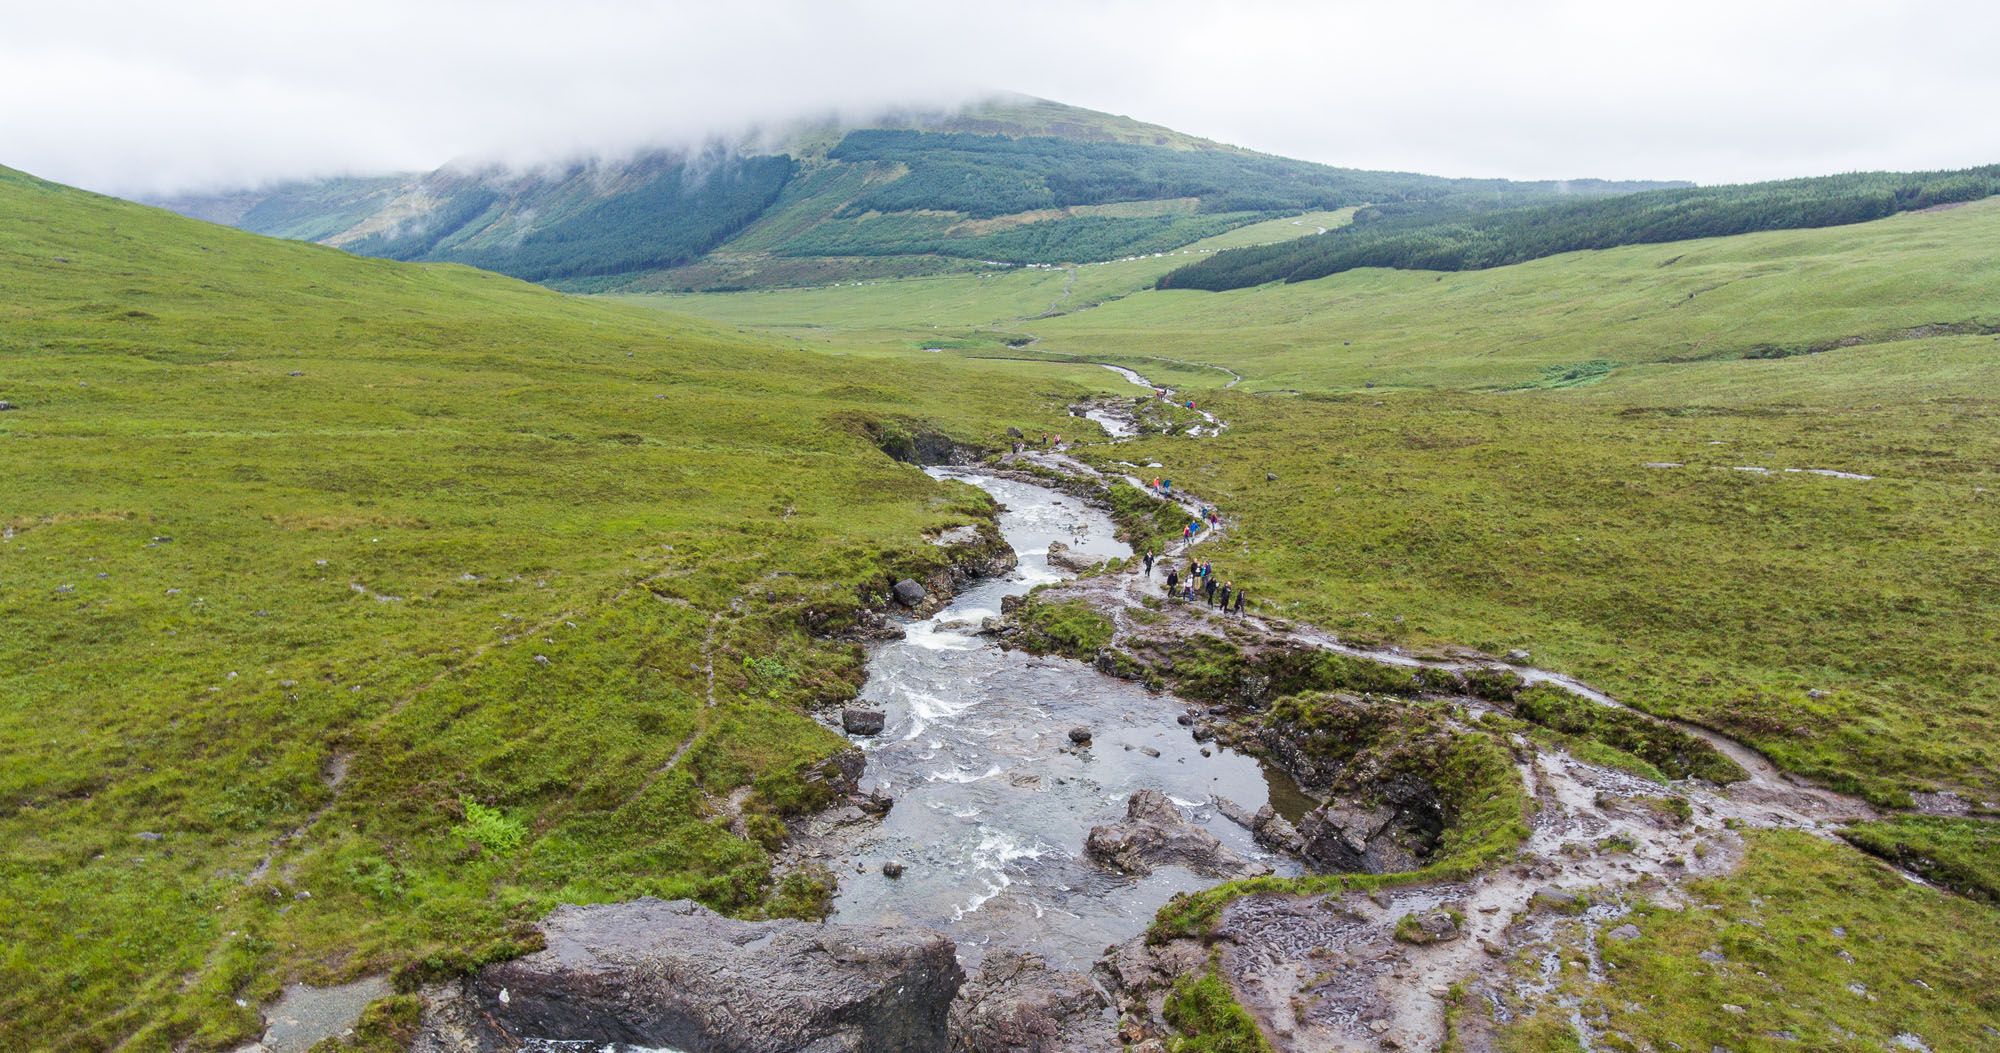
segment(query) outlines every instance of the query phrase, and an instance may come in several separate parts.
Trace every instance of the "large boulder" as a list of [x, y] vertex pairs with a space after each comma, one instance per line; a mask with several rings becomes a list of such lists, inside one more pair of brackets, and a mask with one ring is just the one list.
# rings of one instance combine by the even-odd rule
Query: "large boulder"
[[923, 603], [927, 595], [924, 586], [913, 579], [905, 578], [895, 583], [893, 590], [894, 597], [900, 603], [908, 607], [915, 607]]
[[841, 717], [843, 730], [849, 734], [864, 736], [878, 735], [883, 731], [886, 723], [886, 716], [884, 711], [857, 707], [844, 708]]
[[1074, 551], [1062, 541], [1052, 541], [1048, 547], [1046, 555], [1047, 561], [1052, 568], [1079, 573], [1090, 570], [1098, 561]]
[[725, 918], [691, 901], [645, 898], [623, 903], [558, 909], [542, 923], [547, 948], [522, 958], [493, 964], [449, 987], [432, 990], [416, 1053], [487, 1053], [515, 1048], [523, 1037], [541, 1037], [671, 1048], [691, 1053], [929, 1053], [946, 1048], [948, 1011], [964, 979], [953, 943], [940, 933], [915, 927], [818, 924], [792, 920], [745, 922]]
[[1147, 875], [1160, 865], [1179, 865], [1207, 877], [1226, 878], [1253, 876], [1270, 873], [1269, 867], [1246, 860], [1187, 818], [1165, 794], [1147, 788], [1129, 796], [1125, 821], [1093, 827], [1087, 836], [1084, 850], [1090, 858], [1126, 874]]

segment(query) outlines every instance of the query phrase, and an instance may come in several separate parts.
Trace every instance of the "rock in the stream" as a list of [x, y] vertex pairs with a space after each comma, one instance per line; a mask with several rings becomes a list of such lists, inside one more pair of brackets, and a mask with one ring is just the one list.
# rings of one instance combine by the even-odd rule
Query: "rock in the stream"
[[888, 860], [882, 864], [881, 871], [884, 876], [891, 879], [896, 879], [902, 876], [906, 868], [900, 861]]
[[1224, 878], [1255, 876], [1270, 873], [1268, 867], [1244, 859], [1182, 814], [1166, 795], [1154, 789], [1139, 790], [1129, 797], [1125, 821], [1093, 827], [1086, 838], [1085, 851], [1092, 859], [1128, 874], [1148, 874], [1160, 865], [1179, 865], [1204, 876]]
[[1304, 849], [1304, 840], [1292, 823], [1278, 813], [1269, 805], [1265, 805], [1253, 816], [1250, 826], [1254, 839], [1265, 847], [1294, 854], [1301, 854]]
[[853, 707], [849, 707], [842, 710], [842, 729], [849, 734], [867, 736], [879, 735], [885, 727], [886, 717], [882, 711]]
[[746, 922], [725, 918], [691, 901], [645, 898], [625, 903], [559, 908], [543, 922], [546, 950], [485, 967], [471, 977], [426, 992], [427, 1010], [415, 1053], [490, 1053], [513, 1048], [523, 1036], [558, 1036], [596, 1043], [616, 1042], [718, 1053], [927, 1053], [947, 1048], [947, 1012], [964, 978], [953, 943], [940, 933], [909, 926], [826, 925], [791, 920]]
[[914, 607], [922, 603], [928, 594], [922, 585], [913, 579], [905, 578], [895, 583], [893, 590], [894, 596], [897, 601], [905, 606]]
[[1093, 734], [1090, 727], [1079, 725], [1070, 729], [1067, 736], [1071, 742], [1078, 745], [1086, 745], [1092, 742]]
[[1048, 547], [1046, 557], [1049, 564], [1053, 567], [1074, 572], [1088, 571], [1097, 561], [1073, 551], [1061, 541], [1052, 541]]

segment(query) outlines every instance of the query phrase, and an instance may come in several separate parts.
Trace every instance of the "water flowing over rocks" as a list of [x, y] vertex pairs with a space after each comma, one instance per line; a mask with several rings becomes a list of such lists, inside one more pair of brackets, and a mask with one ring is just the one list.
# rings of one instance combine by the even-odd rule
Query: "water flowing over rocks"
[[645, 898], [625, 903], [557, 909], [542, 925], [546, 950], [486, 967], [464, 981], [428, 990], [429, 1013], [416, 1053], [496, 1053], [538, 1036], [677, 1049], [697, 1053], [932, 1053], [946, 1047], [948, 1012], [964, 978], [950, 940], [936, 932], [908, 926], [834, 926], [795, 921], [744, 922], [727, 919], [689, 901]]

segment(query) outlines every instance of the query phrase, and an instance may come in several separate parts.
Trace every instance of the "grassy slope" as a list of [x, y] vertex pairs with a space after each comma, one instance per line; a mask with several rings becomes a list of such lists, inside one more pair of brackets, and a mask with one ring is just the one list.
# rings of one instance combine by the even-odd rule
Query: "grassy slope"
[[906, 347], [962, 345], [993, 348], [1042, 328], [1041, 314], [1072, 311], [1135, 293], [1185, 259], [1230, 248], [1288, 239], [1349, 221], [1353, 210], [1313, 213], [1248, 225], [1161, 255], [1061, 268], [1024, 268], [805, 288], [728, 293], [630, 297], [631, 303], [707, 318], [721, 324], [749, 326], [846, 348], [878, 349], [887, 342]]
[[[1162, 361], [1218, 363], [1246, 375], [1237, 391], [1211, 393], [1209, 405], [1238, 424], [1214, 442], [1151, 441], [1141, 452], [1245, 521], [1217, 550], [1273, 606], [1362, 637], [1533, 649], [1539, 661], [1579, 673], [1649, 709], [1703, 720], [1745, 737], [1789, 767], [1891, 800], [1933, 784], [2000, 794], [2000, 607], [1991, 602], [2000, 519], [1990, 512], [2000, 485], [2000, 343], [1992, 336], [1929, 336], [1778, 359], [1743, 359], [1760, 346], [1798, 347], [1932, 323], [2000, 322], [2000, 202], [1849, 227], [1579, 254], [1454, 276], [1373, 271], [1233, 293], [1136, 292], [1060, 316], [993, 324], [1042, 336], [1035, 351], [1125, 362], [1182, 385], [1219, 385], [1227, 374]], [[672, 299], [673, 307], [746, 323], [757, 315], [822, 343], [929, 339], [918, 320], [964, 330], [1034, 305], [1060, 273], [935, 279], [831, 290]], [[1873, 481], [1729, 471], [1737, 465], [1837, 469], [1881, 476]], [[1284, 388], [1331, 393], [1283, 400], [1242, 394]], [[1595, 359], [1628, 365], [1571, 370]], [[1473, 390], [1391, 391], [1420, 385]]]
[[[739, 912], [789, 909], [767, 884], [767, 854], [714, 816], [733, 788], [755, 785], [752, 810], [779, 811], [807, 800], [799, 768], [840, 745], [800, 707], [852, 690], [859, 652], [807, 636], [801, 609], [838, 607], [940, 557], [920, 532], [976, 514], [985, 501], [887, 460], [859, 432], [859, 419], [929, 418], [966, 437], [1060, 424], [1065, 372], [931, 358], [919, 365], [797, 353], [615, 305], [581, 301], [467, 268], [407, 266], [264, 239], [0, 172], [0, 396], [20, 406], [0, 416], [0, 836], [0, 1045], [10, 1049], [220, 1046], [255, 1032], [255, 1005], [287, 978], [339, 979], [457, 948], [477, 952], [556, 903], [646, 894], [691, 895]], [[526, 833], [520, 847], [492, 851], [454, 833], [467, 797]], [[278, 844], [266, 876], [245, 881]]]
[[1245, 390], [1505, 386], [1539, 381], [1543, 369], [1599, 360], [1628, 364], [1741, 355], [1767, 345], [1790, 348], [1934, 323], [1977, 321], [2000, 324], [1993, 291], [2000, 287], [2000, 200], [1933, 213], [1905, 215], [1852, 227], [1773, 233], [1566, 255], [1488, 271], [1445, 274], [1367, 269], [1298, 285], [1271, 285], [1231, 293], [1147, 292], [1036, 327], [1049, 345], [1097, 354], [1166, 355], [1222, 363], [1250, 375]]
[[[1641, 904], [1634, 919], [1642, 934], [1631, 942], [1598, 937], [1608, 979], [1593, 983], [1577, 972], [1581, 956], [1574, 951], [1555, 995], [1576, 999], [1575, 1013], [1604, 1035], [1597, 1048], [1755, 1051], [1920, 1048], [1898, 1044], [1898, 1035], [1912, 1035], [1937, 1053], [1989, 1050], [2000, 1040], [2000, 967], [1992, 949], [2000, 938], [2000, 911], [1913, 884], [1857, 854], [1798, 832], [1753, 835], [1744, 868], [1726, 880], [1699, 882], [1677, 907]], [[1568, 1037], [1571, 1010], [1545, 999], [1540, 1012], [1521, 1019], [1502, 1040], [1501, 1049], [1523, 1053], [1580, 1048]], [[1516, 966], [1532, 977], [1542, 964], [1539, 957]]]

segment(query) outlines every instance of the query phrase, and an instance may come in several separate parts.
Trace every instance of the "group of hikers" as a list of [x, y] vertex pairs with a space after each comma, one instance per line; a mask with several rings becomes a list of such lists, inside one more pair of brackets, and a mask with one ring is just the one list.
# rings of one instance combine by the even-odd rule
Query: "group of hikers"
[[[1247, 602], [1247, 590], [1239, 588], [1230, 582], [1221, 582], [1216, 578], [1212, 562], [1190, 561], [1184, 575], [1177, 565], [1168, 569], [1165, 584], [1165, 591], [1168, 597], [1192, 602], [1200, 601], [1217, 608], [1226, 614], [1242, 615]], [[1143, 558], [1146, 574], [1150, 576], [1156, 563], [1156, 556], [1148, 549]]]
[[[1173, 393], [1167, 389], [1155, 387], [1155, 397], [1162, 400], [1171, 400]], [[1186, 399], [1181, 402], [1182, 407], [1188, 410], [1196, 410], [1195, 401], [1191, 399]]]

